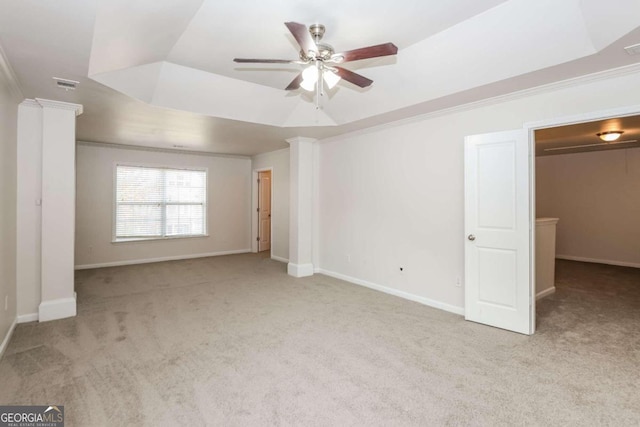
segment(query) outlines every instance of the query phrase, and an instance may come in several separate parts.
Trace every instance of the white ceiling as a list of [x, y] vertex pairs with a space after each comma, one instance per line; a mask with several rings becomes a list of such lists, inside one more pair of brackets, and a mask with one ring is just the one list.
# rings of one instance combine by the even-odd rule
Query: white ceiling
[[[285, 139], [292, 136], [325, 137], [555, 81], [639, 62], [640, 56], [629, 56], [622, 48], [640, 42], [640, 0], [535, 0], [453, 0], [346, 1], [206, 0], [62, 0], [47, 2], [40, 0], [3, 1], [0, 5], [0, 42], [26, 96], [82, 103], [85, 112], [78, 120], [78, 140], [162, 147], [181, 145], [181, 149], [250, 155], [286, 147]], [[324, 40], [340, 51], [392, 41], [400, 48], [397, 56], [344, 64], [375, 81], [371, 87], [363, 90], [342, 81], [323, 102], [323, 109], [317, 112], [309, 94], [282, 90], [299, 71], [299, 65], [238, 65], [231, 60], [235, 57], [297, 59], [297, 47], [283, 22], [322, 23], [328, 28]], [[55, 87], [53, 76], [81, 81], [77, 91], [64, 92]]]

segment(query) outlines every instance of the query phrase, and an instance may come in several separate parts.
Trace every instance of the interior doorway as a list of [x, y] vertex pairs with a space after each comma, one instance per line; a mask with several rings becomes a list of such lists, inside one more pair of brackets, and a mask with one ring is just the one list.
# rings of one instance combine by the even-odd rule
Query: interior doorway
[[[536, 240], [535, 236], [536, 208], [536, 161], [535, 157], [536, 131], [565, 126], [639, 115], [640, 105], [528, 123], [518, 130], [466, 136], [465, 144], [465, 319], [525, 334], [533, 334], [536, 329]], [[514, 238], [496, 247], [489, 245], [496, 240], [486, 233], [496, 229], [506, 229]], [[500, 312], [508, 308], [513, 312], [511, 316], [504, 316]], [[496, 164], [496, 156], [501, 157], [505, 160]], [[521, 215], [524, 208], [529, 214]], [[499, 224], [495, 218], [504, 219]], [[498, 255], [503, 257], [498, 263]]]
[[[635, 244], [640, 233], [640, 228], [635, 227], [635, 204], [640, 203], [640, 188], [635, 184], [640, 176], [640, 141], [640, 105], [535, 123], [524, 124], [530, 135], [531, 235], [532, 255], [532, 302], [534, 316], [538, 316], [535, 327], [558, 327], [552, 316], [557, 315], [559, 306], [569, 314], [574, 301], [578, 311], [596, 313], [602, 318], [608, 307], [617, 307], [621, 300], [611, 299], [614, 293], [626, 293], [626, 276], [640, 278], [640, 257]], [[591, 300], [594, 304], [590, 308], [578, 307], [578, 301], [585, 303]], [[636, 307], [640, 307], [640, 299], [636, 298]], [[617, 266], [637, 268], [626, 270]], [[604, 305], [597, 299], [608, 300]], [[572, 302], [570, 295], [577, 296]], [[602, 282], [602, 278], [612, 279]]]
[[[634, 286], [629, 283], [632, 276], [636, 281], [640, 276], [640, 254], [637, 243], [640, 238], [640, 227], [636, 221], [640, 209], [640, 115], [632, 115], [535, 130], [535, 134], [536, 276], [536, 299], [554, 296], [539, 305], [538, 314], [550, 315], [544, 306], [562, 304], [568, 311], [589, 305], [587, 312], [604, 314], [612, 305], [622, 311], [633, 302], [638, 306], [640, 299], [633, 297]], [[614, 321], [612, 316], [606, 321]], [[620, 298], [624, 294], [624, 303]]]
[[278, 237], [274, 235], [274, 222], [273, 211], [278, 209], [274, 204], [274, 169], [271, 165], [270, 167], [257, 168], [252, 170], [252, 183], [251, 188], [252, 192], [251, 205], [251, 252], [260, 254], [265, 257], [273, 257], [274, 239]]
[[271, 174], [272, 176], [271, 170], [267, 170], [258, 172], [258, 206], [257, 210], [258, 214], [258, 234], [257, 238], [258, 244], [258, 252], [263, 252], [271, 249], [271, 217], [272, 213], [271, 204], [272, 183]]

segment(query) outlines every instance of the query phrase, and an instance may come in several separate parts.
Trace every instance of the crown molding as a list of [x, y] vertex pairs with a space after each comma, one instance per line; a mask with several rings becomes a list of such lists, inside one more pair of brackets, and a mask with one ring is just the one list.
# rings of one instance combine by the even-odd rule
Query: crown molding
[[20, 100], [24, 99], [24, 95], [17, 78], [12, 68], [4, 51], [0, 45], [0, 75], [8, 82], [8, 86], [11, 93], [15, 98]]
[[42, 107], [38, 102], [33, 99], [25, 99], [18, 105], [23, 106], [35, 108], [42, 108]]
[[280, 153], [289, 152], [290, 148], [289, 147], [285, 147], [287, 148], [284, 148], [272, 151], [261, 153], [251, 156], [252, 159], [258, 159], [265, 156], [270, 155], [276, 155]]
[[312, 138], [297, 136], [298, 137], [294, 137], [286, 139], [285, 141], [290, 144], [295, 143], [312, 143], [318, 141], [317, 139], [313, 138]]
[[140, 151], [157, 152], [178, 155], [190, 155], [214, 157], [225, 158], [246, 159], [250, 160], [251, 156], [200, 151], [196, 151], [165, 148], [142, 146], [115, 143], [111, 143], [87, 141], [78, 140], [76, 145], [81, 146], [115, 149]]
[[35, 98], [35, 100], [41, 107], [46, 108], [62, 109], [65, 110], [75, 111], [75, 115], [78, 116], [82, 114], [83, 110], [83, 106], [80, 104], [69, 103], [60, 101], [50, 100], [38, 98]]
[[446, 108], [436, 110], [401, 119], [344, 133], [319, 140], [320, 143], [329, 142], [340, 140], [346, 137], [351, 137], [368, 134], [392, 127], [400, 126], [461, 112], [467, 111], [542, 94], [577, 86], [618, 77], [640, 73], [640, 62], [632, 64], [575, 77], [546, 84], [511, 92], [504, 94]]

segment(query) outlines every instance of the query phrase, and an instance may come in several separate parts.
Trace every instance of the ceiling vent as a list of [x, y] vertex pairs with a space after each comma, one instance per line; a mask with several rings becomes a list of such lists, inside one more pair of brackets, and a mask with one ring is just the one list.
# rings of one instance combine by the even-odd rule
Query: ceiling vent
[[55, 81], [58, 88], [64, 89], [67, 91], [71, 90], [75, 90], [78, 83], [80, 82], [72, 80], [53, 77], [54, 81]]
[[640, 54], [640, 43], [632, 45], [631, 45], [624, 48], [626, 52], [630, 55], [633, 55]]

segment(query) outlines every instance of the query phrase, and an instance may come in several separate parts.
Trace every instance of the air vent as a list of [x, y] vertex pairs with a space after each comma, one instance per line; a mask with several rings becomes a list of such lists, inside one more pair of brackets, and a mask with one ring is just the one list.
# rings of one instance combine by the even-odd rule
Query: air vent
[[631, 45], [624, 48], [626, 52], [630, 55], [635, 55], [640, 54], [640, 43], [632, 45]]
[[53, 77], [54, 81], [55, 81], [58, 88], [64, 89], [67, 91], [71, 90], [75, 90], [78, 83], [80, 82], [72, 80]]

